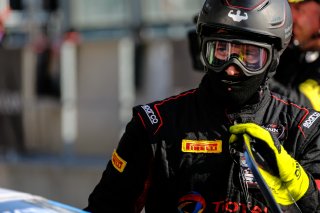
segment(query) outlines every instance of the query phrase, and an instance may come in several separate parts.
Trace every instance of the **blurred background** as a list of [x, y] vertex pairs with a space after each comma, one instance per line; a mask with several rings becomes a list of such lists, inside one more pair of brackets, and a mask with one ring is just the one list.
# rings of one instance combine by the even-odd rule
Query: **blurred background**
[[164, 98], [197, 86], [203, 74], [192, 69], [187, 36], [190, 29], [194, 28], [193, 19], [200, 9], [205, 0], [18, 0], [0, 0], [0, 186], [39, 195], [81, 208], [86, 206], [88, 196], [98, 181], [127, 123], [131, 117], [131, 108], [136, 105]]

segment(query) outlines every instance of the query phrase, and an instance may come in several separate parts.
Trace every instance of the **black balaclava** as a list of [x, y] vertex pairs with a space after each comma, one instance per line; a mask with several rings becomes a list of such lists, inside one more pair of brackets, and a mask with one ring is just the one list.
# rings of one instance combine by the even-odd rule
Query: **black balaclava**
[[[264, 90], [267, 86], [267, 81], [275, 74], [279, 61], [280, 53], [274, 48], [271, 63], [266, 71], [260, 74], [252, 76], [248, 76], [238, 77], [228, 76], [225, 71], [218, 73], [211, 70], [207, 70], [207, 76], [210, 83], [210, 90], [218, 99], [222, 105], [228, 108], [235, 108], [243, 106], [247, 104], [254, 104], [260, 102], [261, 95]], [[235, 63], [234, 66], [238, 66]]]
[[213, 72], [215, 71], [208, 70], [208, 78], [210, 82], [210, 89], [221, 102], [224, 106], [232, 108], [235, 107], [242, 106], [248, 103], [254, 102], [258, 102], [261, 90], [263, 88], [262, 85], [265, 85], [266, 77], [266, 72], [253, 76], [248, 77], [246, 76], [236, 78], [228, 75], [224, 71], [219, 73]]
[[[257, 75], [249, 76], [244, 75], [241, 77], [228, 76], [225, 70], [218, 72], [213, 71], [206, 67], [207, 75], [208, 79], [210, 83], [210, 90], [220, 102], [224, 107], [231, 108], [235, 108], [250, 104], [258, 103], [260, 101], [261, 95], [265, 88], [267, 84], [267, 80], [271, 78], [274, 75], [279, 62], [279, 58], [281, 54], [274, 47], [272, 53], [270, 57], [272, 57], [271, 62], [268, 68], [262, 73]], [[233, 64], [235, 66], [240, 70], [242, 69], [237, 65]]]

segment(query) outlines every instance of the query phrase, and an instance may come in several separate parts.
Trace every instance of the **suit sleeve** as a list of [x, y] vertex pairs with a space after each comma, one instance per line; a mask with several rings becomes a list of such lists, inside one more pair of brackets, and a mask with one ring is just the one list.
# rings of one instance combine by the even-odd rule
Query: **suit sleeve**
[[84, 209], [90, 212], [129, 212], [141, 212], [145, 202], [146, 195], [150, 182], [152, 155], [151, 146], [149, 145], [148, 138], [144, 125], [138, 117], [133, 117], [133, 119], [129, 122], [123, 135], [117, 147], [108, 163], [106, 168], [102, 175], [100, 182], [96, 186], [90, 196], [89, 195], [88, 206]]
[[302, 156], [299, 161], [302, 166], [308, 174], [309, 176], [310, 183], [309, 188], [306, 194], [298, 201], [298, 205], [300, 209], [304, 212], [319, 212], [320, 210], [320, 195], [319, 191], [320, 183], [320, 137], [318, 134], [303, 150]]

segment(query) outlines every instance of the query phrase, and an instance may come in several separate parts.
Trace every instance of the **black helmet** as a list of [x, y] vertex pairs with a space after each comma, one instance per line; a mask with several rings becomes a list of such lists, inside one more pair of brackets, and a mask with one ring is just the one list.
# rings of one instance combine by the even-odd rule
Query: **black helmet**
[[210, 0], [206, 0], [199, 15], [197, 25], [197, 31], [200, 36], [206, 36], [206, 34], [212, 32], [213, 29], [223, 29], [231, 32], [236, 35], [243, 35], [246, 39], [255, 40], [253, 41], [268, 43], [274, 46], [280, 56], [289, 43], [291, 38], [292, 30], [292, 20], [290, 7], [287, 0]]

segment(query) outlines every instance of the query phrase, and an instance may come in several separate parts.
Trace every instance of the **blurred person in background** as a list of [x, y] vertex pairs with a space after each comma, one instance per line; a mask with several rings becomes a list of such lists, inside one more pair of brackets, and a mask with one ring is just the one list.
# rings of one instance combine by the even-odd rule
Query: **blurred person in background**
[[36, 92], [38, 96], [49, 96], [57, 98], [61, 97], [60, 96], [60, 82], [59, 53], [59, 46], [55, 44], [49, 34], [49, 25], [45, 24], [40, 27], [40, 31], [35, 40], [33, 44], [35, 55], [36, 53]]
[[284, 95], [288, 97], [292, 100], [306, 106], [312, 107], [317, 110], [320, 110], [320, 0], [289, 0], [293, 19], [293, 35], [292, 40], [288, 48], [286, 49], [281, 57], [277, 72], [271, 82], [270, 85], [271, 90]]
[[7, 159], [16, 159], [20, 155], [26, 154], [26, 150], [24, 138], [24, 134], [22, 113], [23, 109], [22, 94], [22, 84], [19, 60], [20, 60], [21, 54], [20, 50], [16, 48], [8, 48], [8, 37], [9, 35], [6, 24], [9, 17], [10, 17], [11, 11], [10, 7], [4, 7], [0, 12], [0, 62], [1, 66], [0, 79], [0, 134], [1, 138], [0, 145], [0, 157], [3, 157]]
[[201, 53], [204, 60], [206, 72], [198, 88], [190, 90], [169, 98], [134, 107], [132, 120], [130, 121], [99, 182], [89, 197], [89, 203], [85, 209], [91, 212], [140, 212], [144, 208], [147, 213], [166, 212], [270, 212], [272, 208], [264, 197], [247, 164], [243, 148], [244, 143], [252, 153], [252, 139], [256, 141], [255, 149], [270, 167], [259, 167], [260, 172], [271, 190], [273, 196], [284, 212], [293, 212], [298, 208], [302, 212], [319, 212], [320, 197], [317, 185], [320, 179], [320, 113], [312, 109], [303, 108], [284, 97], [271, 94], [266, 81], [275, 74], [280, 56], [291, 40], [292, 22], [289, 4], [286, 0], [269, 1], [251, 0], [246, 1], [214, 0], [206, 0], [197, 21], [197, 32], [201, 41]]

